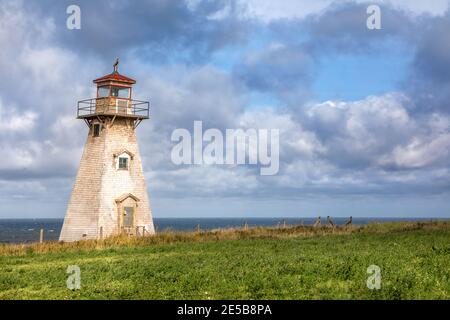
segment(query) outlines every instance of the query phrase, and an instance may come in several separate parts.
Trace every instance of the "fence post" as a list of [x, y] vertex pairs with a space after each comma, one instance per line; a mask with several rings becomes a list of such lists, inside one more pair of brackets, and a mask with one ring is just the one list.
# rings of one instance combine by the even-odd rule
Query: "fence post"
[[100, 233], [99, 238], [102, 239], [103, 239], [103, 228], [101, 225], [100, 229]]
[[196, 230], [199, 234], [201, 231], [200, 224], [197, 224]]
[[41, 226], [40, 233], [40, 239], [39, 241], [42, 245], [43, 241], [44, 235], [44, 230]]

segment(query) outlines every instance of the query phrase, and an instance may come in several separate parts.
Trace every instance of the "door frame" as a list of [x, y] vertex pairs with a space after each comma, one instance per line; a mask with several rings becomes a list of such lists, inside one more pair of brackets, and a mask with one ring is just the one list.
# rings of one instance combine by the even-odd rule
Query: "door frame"
[[[136, 226], [137, 220], [138, 207], [138, 203], [140, 199], [130, 193], [123, 195], [115, 200], [117, 208], [117, 229], [119, 234], [123, 233], [125, 232], [124, 219], [125, 207], [129, 207], [133, 208], [133, 226], [129, 229], [131, 229], [128, 233], [134, 234]], [[130, 200], [132, 201], [130, 204]]]

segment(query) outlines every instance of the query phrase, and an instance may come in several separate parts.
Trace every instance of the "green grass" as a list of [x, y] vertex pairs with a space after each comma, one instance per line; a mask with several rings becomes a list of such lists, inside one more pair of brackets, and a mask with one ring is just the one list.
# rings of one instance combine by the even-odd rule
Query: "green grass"
[[[103, 241], [86, 241], [74, 244], [51, 244], [23, 246], [0, 246], [0, 299], [450, 299], [450, 222], [432, 222], [427, 223], [402, 223], [374, 224], [359, 228], [342, 229], [295, 227], [285, 229], [269, 228], [251, 229], [247, 232], [232, 230], [198, 233], [168, 233], [149, 238], [133, 239], [114, 238]], [[369, 290], [366, 285], [368, 265], [377, 264], [382, 270], [381, 290]], [[67, 270], [68, 265], [78, 265], [81, 269], [81, 289], [72, 291], [66, 288]]]

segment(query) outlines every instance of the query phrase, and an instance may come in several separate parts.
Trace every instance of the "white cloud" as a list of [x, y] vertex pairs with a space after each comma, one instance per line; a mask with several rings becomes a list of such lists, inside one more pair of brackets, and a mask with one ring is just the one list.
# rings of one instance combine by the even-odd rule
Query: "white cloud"
[[212, 20], [222, 20], [230, 16], [231, 12], [231, 6], [228, 4], [227, 4], [220, 10], [214, 13], [207, 16], [207, 19]]
[[306, 121], [316, 130], [325, 146], [329, 157], [349, 164], [369, 165], [380, 155], [390, 152], [395, 145], [408, 140], [414, 133], [417, 127], [415, 120], [410, 117], [407, 106], [412, 103], [403, 95], [395, 93], [377, 97], [373, 96], [363, 100], [351, 102], [344, 102], [340, 101], [323, 103], [310, 106], [306, 111]]
[[4, 107], [0, 99], [0, 133], [11, 132], [23, 133], [31, 131], [34, 127], [36, 123], [38, 116], [35, 112], [30, 111], [18, 112], [15, 108], [8, 106]]
[[445, 165], [450, 159], [450, 132], [428, 136], [421, 136], [415, 137], [405, 146], [396, 146], [391, 155], [389, 155], [379, 160], [382, 165], [389, 165], [404, 168], [420, 168], [432, 165], [441, 164]]

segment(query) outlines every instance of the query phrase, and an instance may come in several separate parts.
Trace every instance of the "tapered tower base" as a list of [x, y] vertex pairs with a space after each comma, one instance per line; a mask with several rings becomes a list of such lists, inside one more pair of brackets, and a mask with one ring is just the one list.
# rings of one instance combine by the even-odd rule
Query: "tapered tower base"
[[59, 240], [68, 242], [86, 239], [97, 239], [123, 233], [137, 235], [149, 235], [155, 233], [150, 207], [135, 131], [135, 119], [123, 117], [106, 117], [102, 118], [96, 117], [100, 120], [93, 120], [90, 124], [90, 130], [86, 142], [79, 169], [66, 214]]

